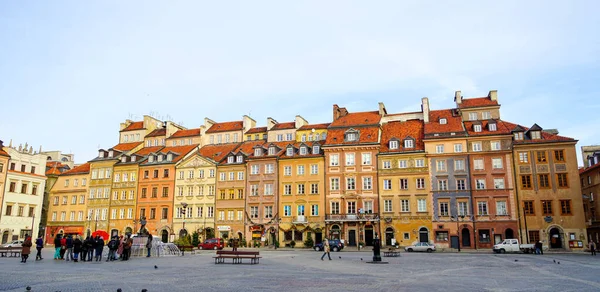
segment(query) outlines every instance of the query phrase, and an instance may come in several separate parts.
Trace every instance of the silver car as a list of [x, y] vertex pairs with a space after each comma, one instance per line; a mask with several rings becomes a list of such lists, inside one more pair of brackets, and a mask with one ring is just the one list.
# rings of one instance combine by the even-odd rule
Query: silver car
[[23, 241], [21, 240], [14, 240], [16, 241], [11, 241], [13, 242], [3, 244], [2, 247], [22, 247]]
[[432, 252], [436, 250], [435, 245], [425, 242], [420, 242], [413, 245], [405, 247], [405, 251], [410, 252], [416, 251], [427, 252]]

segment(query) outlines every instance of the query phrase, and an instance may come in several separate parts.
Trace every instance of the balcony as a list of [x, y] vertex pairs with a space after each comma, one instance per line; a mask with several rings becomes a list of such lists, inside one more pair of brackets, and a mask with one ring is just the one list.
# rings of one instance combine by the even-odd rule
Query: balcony
[[379, 218], [379, 214], [377, 213], [369, 213], [365, 214], [326, 214], [326, 222], [359, 222], [374, 221], [376, 222], [380, 220]]
[[297, 224], [306, 224], [308, 221], [306, 217], [307, 216], [301, 215], [303, 216], [298, 216], [294, 217], [293, 221], [292, 222], [292, 223]]

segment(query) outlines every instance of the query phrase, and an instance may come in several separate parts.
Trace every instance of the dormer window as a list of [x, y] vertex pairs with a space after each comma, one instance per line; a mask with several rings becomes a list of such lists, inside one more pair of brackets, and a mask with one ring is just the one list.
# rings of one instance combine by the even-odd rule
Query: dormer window
[[321, 133], [321, 140], [326, 140], [326, 133]]
[[312, 154], [319, 154], [320, 152], [320, 146], [318, 145], [314, 145], [312, 148]]
[[359, 133], [355, 131], [350, 131], [345, 134], [345, 140], [348, 141], [358, 141]]
[[114, 154], [114, 152], [115, 151], [111, 150], [109, 152], [109, 156], [108, 154], [109, 158], [112, 158]]
[[474, 131], [477, 132], [481, 132], [482, 130], [482, 129], [481, 125], [474, 125]]
[[268, 155], [275, 155], [276, 153], [276, 148], [274, 146], [271, 146], [270, 148], [269, 146]]
[[154, 155], [150, 155], [148, 159], [148, 160], [150, 163], [154, 162]]
[[236, 162], [238, 163], [242, 163], [243, 161], [243, 157], [242, 155], [238, 155], [236, 158]]
[[167, 161], [169, 161], [169, 162], [173, 160], [173, 154], [169, 153], [167, 156]]
[[227, 163], [234, 163], [234, 157], [233, 156], [229, 156], [227, 160]]
[[404, 148], [414, 148], [414, 141], [411, 139], [405, 139], [404, 142]]
[[131, 161], [134, 162], [136, 161], [136, 156], [134, 155], [132, 156], [131, 157]]
[[121, 158], [121, 162], [123, 162], [123, 163], [127, 161], [127, 157], [126, 156], [122, 156]]
[[263, 151], [259, 148], [256, 148], [254, 151], [254, 156], [261, 156], [262, 152]]
[[390, 141], [389, 142], [389, 148], [392, 149], [398, 149], [398, 141], [394, 140]]
[[541, 132], [539, 131], [531, 131], [531, 139], [533, 140], [537, 139], [541, 139]]
[[495, 131], [497, 130], [497, 126], [496, 123], [489, 123], [488, 126], [488, 130], [491, 131]]
[[447, 124], [447, 119], [445, 118], [440, 118], [439, 123], [442, 124]]
[[303, 146], [301, 147], [300, 148], [300, 155], [306, 155], [307, 153], [307, 147]]
[[294, 150], [292, 147], [288, 147], [286, 150], [286, 156], [293, 156]]
[[523, 140], [523, 132], [515, 132], [513, 133], [514, 139], [515, 140]]
[[98, 158], [103, 158], [104, 156], [104, 151], [103, 150], [99, 150], [98, 154]]
[[159, 162], [163, 161], [163, 156], [164, 155], [160, 154], [158, 156], [158, 162]]

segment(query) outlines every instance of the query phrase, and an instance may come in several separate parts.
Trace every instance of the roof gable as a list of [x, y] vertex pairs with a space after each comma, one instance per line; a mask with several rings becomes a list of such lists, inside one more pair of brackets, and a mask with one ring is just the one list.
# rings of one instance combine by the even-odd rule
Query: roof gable
[[216, 133], [221, 132], [236, 131], [243, 130], [243, 121], [233, 121], [231, 122], [215, 123], [205, 132], [208, 133]]

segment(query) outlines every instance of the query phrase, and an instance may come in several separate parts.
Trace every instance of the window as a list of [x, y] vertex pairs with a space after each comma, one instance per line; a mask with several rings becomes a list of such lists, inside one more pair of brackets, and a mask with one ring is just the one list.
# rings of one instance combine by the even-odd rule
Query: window
[[265, 184], [264, 187], [264, 195], [273, 195], [274, 193], [273, 188], [273, 184]]
[[492, 165], [493, 169], [502, 169], [503, 167], [503, 163], [502, 158], [492, 158]]
[[466, 179], [457, 179], [456, 182], [457, 186], [457, 190], [466, 190]]
[[85, 195], [81, 195], [79, 199], [79, 204], [85, 204]]
[[334, 214], [340, 214], [340, 203], [338, 202], [331, 202], [331, 213]]
[[141, 193], [141, 198], [146, 198], [147, 196], [147, 188], [142, 188]]
[[264, 209], [264, 217], [267, 218], [273, 218], [273, 206], [265, 206]]
[[291, 211], [291, 206], [289, 205], [284, 205], [284, 216], [288, 217], [291, 216], [292, 212]]
[[27, 182], [26, 184], [25, 182], [21, 184], [21, 192], [22, 194], [26, 194], [27, 193], [27, 189], [28, 187]]
[[553, 214], [552, 205], [552, 201], [550, 200], [543, 200], [542, 203], [542, 214], [546, 216], [552, 216]]
[[391, 161], [387, 160], [386, 160], [382, 162], [383, 164], [382, 168], [385, 169], [390, 169], [391, 167]]
[[384, 190], [391, 190], [392, 188], [392, 184], [391, 180], [387, 179], [385, 179], [383, 180]]
[[253, 196], [258, 196], [258, 185], [256, 184], [252, 184], [251, 187], [251, 191], [250, 195]]
[[404, 178], [400, 178], [402, 179], [399, 179], [399, 186], [401, 190], [407, 190], [409, 186], [408, 185], [408, 179]]
[[523, 201], [523, 211], [525, 215], [535, 215], [534, 202], [532, 201]]
[[318, 145], [313, 145], [312, 150], [312, 154], [319, 154], [320, 152], [320, 146]]
[[157, 197], [158, 189], [157, 187], [153, 187], [152, 190], [151, 198], [152, 196], [152, 198], [156, 198]]
[[266, 174], [270, 174], [274, 173], [274, 165], [272, 164], [266, 164], [265, 167], [265, 172]]
[[474, 170], [484, 170], [484, 163], [483, 159], [474, 159], [473, 164]]
[[531, 189], [532, 187], [531, 179], [531, 175], [521, 175], [521, 187], [524, 189]]
[[251, 173], [252, 175], [256, 175], [259, 174], [259, 165], [252, 165], [251, 168]]
[[424, 159], [416, 159], [415, 162], [415, 167], [424, 167]]
[[482, 146], [481, 142], [476, 142], [472, 143], [472, 149], [475, 153], [476, 152], [482, 151]]
[[163, 176], [164, 178], [168, 178], [169, 176], [169, 171], [168, 169], [164, 169], [163, 172]]
[[439, 205], [439, 211], [440, 216], [448, 216], [448, 202], [440, 202]]
[[437, 160], [436, 163], [436, 167], [437, 171], [446, 171], [446, 161], [444, 160]]
[[479, 237], [479, 242], [484, 243], [488, 243], [491, 241], [490, 234], [490, 230], [488, 229], [478, 229]]
[[154, 170], [153, 172], [153, 176], [154, 178], [158, 178], [159, 171], [158, 170]]
[[449, 190], [448, 189], [448, 187], [447, 180], [438, 180], [438, 190], [443, 191]]
[[447, 231], [436, 231], [436, 241], [441, 242], [447, 242], [449, 237]]
[[306, 155], [307, 153], [307, 147], [303, 146], [301, 147], [300, 148], [300, 155]]
[[504, 178], [494, 178], [494, 189], [504, 189], [505, 187]]
[[66, 213], [67, 212], [63, 211], [61, 213], [60, 221], [65, 221], [66, 219]]
[[318, 165], [316, 164], [312, 164], [311, 167], [311, 175], [318, 174]]
[[506, 201], [497, 201], [496, 204], [496, 214], [501, 216], [508, 215], [506, 204]]
[[319, 214], [319, 206], [315, 204], [314, 204], [312, 205], [311, 206], [311, 216], [318, 216]]
[[319, 190], [318, 183], [312, 183], [311, 186], [311, 194], [318, 194], [319, 192]]
[[77, 196], [72, 196], [71, 203], [72, 205], [76, 205], [77, 203]]
[[34, 184], [32, 187], [32, 190], [31, 194], [33, 195], [37, 195], [37, 185]]
[[340, 189], [340, 185], [339, 178], [331, 178], [330, 183], [330, 189], [333, 190], [338, 190]]
[[444, 153], [444, 145], [442, 144], [438, 144], [440, 145], [436, 145], [436, 153]]
[[405, 141], [404, 139], [404, 148], [414, 148], [414, 141], [410, 139], [406, 139]]
[[392, 212], [392, 200], [384, 200], [384, 212]]
[[468, 211], [468, 202], [461, 201], [463, 202], [458, 202], [458, 215], [461, 216], [467, 216], [469, 212]]
[[236, 155], [236, 163], [242, 163], [243, 161], [243, 157], [242, 155], [238, 155], [237, 157]]
[[[234, 157], [233, 156], [229, 156], [227, 159], [227, 163], [234, 163]], [[257, 148], [255, 151], [258, 150]]]
[[161, 219], [167, 219], [168, 217], [168, 208], [162, 208], [162, 214]]
[[292, 141], [293, 139], [293, 134], [291, 133], [287, 133], [286, 136], [286, 141]]
[[427, 210], [426, 205], [426, 199], [417, 199], [417, 202], [418, 212], [426, 212]]
[[284, 176], [291, 176], [292, 171], [291, 170], [291, 166], [284, 166]]
[[472, 121], [477, 120], [477, 113], [469, 113], [469, 120]]
[[[14, 206], [10, 205], [7, 205], [5, 213], [6, 216], [12, 216], [12, 207]], [[54, 214], [52, 215], [56, 215], [55, 213], [56, 213], [55, 211]], [[57, 217], [55, 216], [53, 216], [53, 218]], [[58, 199], [58, 197], [55, 198]], [[54, 222], [55, 219], [53, 219]]]
[[242, 171], [240, 171], [236, 174], [238, 174], [237, 176], [237, 180], [244, 180], [244, 172]]
[[339, 166], [339, 155], [337, 154], [331, 154], [330, 157], [330, 166]]
[[349, 132], [347, 133], [346, 134], [346, 141], [357, 141], [358, 139], [358, 133], [356, 132]]
[[539, 131], [531, 131], [530, 135], [532, 140], [541, 139], [541, 132]]
[[445, 118], [440, 118], [439, 121], [440, 124], [447, 124], [447, 119]]
[[567, 174], [565, 173], [558, 173], [557, 176], [558, 186], [562, 188], [567, 188], [568, 186]]
[[482, 130], [482, 126], [480, 125], [474, 125], [474, 131], [477, 132], [481, 132]]
[[297, 175], [304, 175], [305, 171], [305, 166], [303, 165], [298, 165], [297, 168]]
[[539, 163], [546, 163], [547, 161], [546, 155], [546, 151], [536, 151], [536, 156], [538, 164]]
[[539, 177], [539, 184], [540, 188], [550, 188], [549, 177], [549, 175], [547, 174], [540, 174]]
[[528, 153], [526, 152], [520, 152], [518, 153], [519, 157], [519, 162], [522, 163], [528, 163]]
[[454, 163], [454, 170], [457, 171], [464, 171], [465, 169], [465, 167], [464, 160], [455, 160]]
[[425, 179], [423, 178], [417, 178], [416, 181], [416, 188], [419, 189], [424, 189], [425, 187]]
[[371, 165], [371, 153], [362, 153], [362, 165]]
[[294, 152], [294, 149], [291, 147], [290, 147], [286, 149], [286, 156], [293, 156]]
[[66, 205], [68, 200], [68, 196], [63, 196], [62, 199], [62, 205]]
[[555, 150], [554, 152], [555, 160], [558, 162], [563, 162], [565, 161], [564, 150]]
[[162, 197], [168, 197], [169, 188], [167, 187], [163, 187], [162, 190]]
[[462, 146], [464, 145], [460, 144], [454, 144], [454, 152], [457, 153], [463, 152], [463, 148]]
[[356, 188], [355, 178], [346, 178], [346, 190], [355, 190]]
[[346, 166], [351, 166], [355, 165], [355, 157], [354, 153], [347, 153], [346, 152], [345, 157]]
[[495, 151], [500, 150], [501, 150], [501, 143], [498, 141], [492, 141], [491, 144], [491, 150]]
[[258, 206], [251, 206], [250, 209], [250, 218], [257, 218], [259, 217]]
[[481, 190], [485, 189], [486, 187], [486, 183], [485, 179], [477, 179], [476, 182], [476, 189]]
[[[81, 184], [82, 186], [86, 186], [87, 184], [87, 179], [85, 178], [83, 178]], [[133, 179], [132, 180], [133, 182]]]
[[211, 178], [215, 177], [215, 169], [210, 169], [209, 172], [209, 177]]
[[561, 214], [564, 215], [572, 215], [571, 210], [571, 200], [560, 200], [561, 208]]
[[305, 194], [305, 185], [303, 184], [298, 184], [297, 187], [297, 194], [301, 195]]
[[372, 177], [363, 177], [363, 190], [371, 190], [372, 188]]
[[408, 161], [406, 160], [399, 160], [398, 163], [399, 168], [407, 168], [408, 166]]
[[354, 201], [348, 201], [347, 204], [347, 214], [356, 214], [356, 202]]
[[407, 199], [402, 199], [401, 202], [401, 212], [410, 212], [410, 207], [409, 200]]
[[478, 215], [482, 216], [487, 215], [488, 215], [488, 211], [487, 202], [483, 201], [479, 201], [478, 203], [477, 201], [478, 209]]
[[497, 130], [497, 126], [496, 123], [489, 123], [488, 126], [488, 130], [491, 131], [495, 131]]
[[389, 148], [392, 149], [398, 149], [398, 144], [399, 144], [397, 140], [391, 140], [393, 141], [389, 141]]

